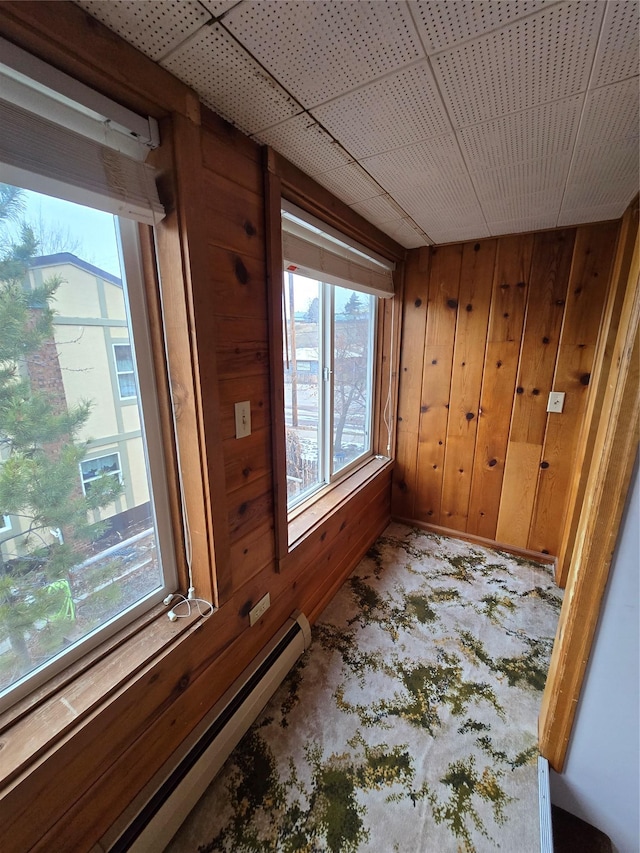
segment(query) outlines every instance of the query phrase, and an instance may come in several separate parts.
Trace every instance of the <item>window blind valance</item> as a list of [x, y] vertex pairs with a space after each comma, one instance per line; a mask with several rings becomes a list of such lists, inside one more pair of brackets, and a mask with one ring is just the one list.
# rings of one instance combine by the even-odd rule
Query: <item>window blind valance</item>
[[362, 245], [326, 225], [290, 203], [284, 202], [282, 210], [282, 233], [284, 269], [331, 284], [386, 298], [394, 297], [393, 277], [394, 263], [372, 252]]
[[146, 119], [112, 102], [0, 38], [2, 57], [0, 64], [0, 181], [86, 205], [147, 224], [157, 224], [165, 215], [157, 192], [154, 169], [143, 162], [149, 151], [158, 142], [153, 137], [157, 127], [153, 119]]

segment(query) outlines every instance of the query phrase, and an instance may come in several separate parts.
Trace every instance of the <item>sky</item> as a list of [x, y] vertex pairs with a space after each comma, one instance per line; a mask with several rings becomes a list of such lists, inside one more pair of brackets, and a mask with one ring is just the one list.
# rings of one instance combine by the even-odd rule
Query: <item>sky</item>
[[[23, 215], [28, 222], [37, 223], [41, 220], [46, 228], [68, 232], [71, 238], [80, 241], [82, 248], [73, 250], [77, 256], [109, 273], [121, 277], [115, 222], [113, 215], [77, 204], [48, 196], [28, 190], [23, 190], [25, 207]], [[59, 246], [56, 251], [69, 251], [68, 247]]]

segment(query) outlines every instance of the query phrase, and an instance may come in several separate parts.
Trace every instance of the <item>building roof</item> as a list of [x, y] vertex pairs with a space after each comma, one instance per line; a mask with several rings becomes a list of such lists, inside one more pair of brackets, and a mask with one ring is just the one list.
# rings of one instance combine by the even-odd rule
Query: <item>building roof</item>
[[99, 277], [117, 286], [122, 287], [122, 280], [118, 277], [94, 265], [79, 258], [73, 254], [68, 252], [61, 252], [53, 254], [33, 257], [29, 262], [29, 267], [33, 269], [69, 264], [77, 267], [89, 273]]

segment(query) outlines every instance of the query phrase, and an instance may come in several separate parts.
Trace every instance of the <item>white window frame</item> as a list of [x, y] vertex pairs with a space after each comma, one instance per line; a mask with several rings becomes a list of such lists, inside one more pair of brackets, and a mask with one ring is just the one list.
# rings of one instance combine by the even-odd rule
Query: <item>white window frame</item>
[[[112, 346], [114, 363], [118, 388], [119, 399], [123, 401], [137, 400], [137, 391], [135, 379], [135, 368], [133, 360], [133, 349], [128, 339], [117, 342], [113, 342]], [[116, 347], [128, 347], [131, 353], [132, 366], [132, 370], [118, 370], [118, 361], [116, 353]], [[127, 377], [131, 376], [133, 380], [134, 394], [123, 395], [120, 379], [125, 376]]]
[[[117, 476], [119, 483], [122, 484], [122, 476], [121, 457], [119, 451], [114, 450], [103, 454], [99, 456], [93, 456], [84, 460], [79, 464], [82, 489], [85, 496], [87, 495], [86, 485], [97, 480], [105, 473], [109, 476]], [[117, 469], [107, 471], [101, 470], [94, 476], [86, 477], [82, 467], [92, 462], [98, 462], [101, 460], [105, 460], [113, 456], [117, 457], [118, 464]]]
[[12, 529], [11, 518], [7, 515], [0, 515], [0, 521], [3, 523], [0, 527], [0, 534], [8, 532]]

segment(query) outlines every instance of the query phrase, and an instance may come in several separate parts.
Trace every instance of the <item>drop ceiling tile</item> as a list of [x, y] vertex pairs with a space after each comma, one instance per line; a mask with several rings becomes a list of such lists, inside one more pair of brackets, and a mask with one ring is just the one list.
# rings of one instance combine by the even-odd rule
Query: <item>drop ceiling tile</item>
[[484, 207], [485, 202], [498, 201], [503, 198], [519, 196], [527, 196], [537, 193], [562, 192], [568, 176], [571, 159], [569, 153], [550, 158], [505, 165], [502, 169], [481, 169], [471, 174], [481, 205]]
[[477, 200], [473, 186], [467, 175], [455, 178], [421, 181], [419, 185], [412, 187], [404, 185], [393, 193], [396, 200], [423, 231], [438, 243], [438, 232], [445, 230], [450, 233], [456, 229], [479, 236], [486, 231], [484, 216]]
[[551, 5], [526, 18], [437, 55], [433, 59], [434, 71], [455, 127], [463, 127], [528, 108], [543, 103], [568, 97], [586, 89], [598, 38], [599, 27], [604, 11], [604, 4], [596, 2], [576, 2]]
[[206, 7], [216, 18], [232, 8], [240, 2], [240, 0], [200, 0], [200, 3]]
[[285, 88], [308, 109], [423, 57], [424, 53], [407, 7], [403, 2], [334, 2], [330, 0], [261, 2], [249, 0], [236, 6], [224, 19], [224, 24], [234, 35]]
[[638, 74], [639, 66], [639, 25], [640, 13], [638, 3], [631, 0], [622, 0], [622, 2], [613, 2], [609, 1], [606, 5], [601, 37], [595, 59], [592, 83], [593, 89]]
[[466, 175], [467, 171], [454, 134], [449, 134], [370, 157], [362, 159], [362, 165], [392, 196], [400, 185], [414, 188], [444, 177]]
[[432, 242], [428, 236], [420, 231], [410, 219], [405, 219], [388, 222], [378, 226], [382, 231], [394, 239], [405, 248], [415, 248], [426, 245], [430, 245]]
[[235, 41], [218, 23], [202, 29], [191, 39], [172, 53], [160, 64], [198, 92], [203, 103], [249, 135], [275, 124], [300, 112], [300, 107]]
[[638, 189], [639, 171], [638, 139], [633, 139], [625, 142], [610, 142], [577, 150], [571, 166], [562, 210], [596, 207], [609, 204], [621, 204], [628, 199], [629, 193]]
[[487, 238], [491, 236], [489, 229], [485, 223], [475, 225], [449, 228], [436, 225], [430, 234], [436, 246], [448, 243], [454, 243], [471, 240], [475, 240]]
[[627, 198], [625, 202], [621, 204], [609, 204], [572, 210], [563, 208], [558, 219], [557, 226], [563, 226], [576, 225], [584, 223], [590, 223], [620, 218], [637, 191], [635, 189]]
[[357, 158], [368, 156], [442, 134], [450, 133], [452, 129], [447, 115], [442, 104], [432, 73], [426, 61], [394, 73], [312, 110], [313, 115]]
[[578, 130], [584, 95], [580, 94], [557, 102], [535, 107], [514, 115], [506, 116], [459, 130], [457, 134], [465, 161], [472, 171], [501, 168], [506, 164], [557, 157], [572, 151]]
[[350, 205], [352, 209], [359, 213], [370, 222], [379, 225], [395, 220], [399, 220], [406, 217], [406, 212], [389, 197], [383, 195], [361, 202]]
[[143, 3], [132, 0], [77, 0], [76, 4], [156, 62], [210, 20], [211, 16], [199, 3], [188, 0], [147, 0]]
[[314, 175], [336, 169], [354, 161], [308, 114], [304, 113], [255, 135], [256, 140], [272, 147], [308, 174]]
[[637, 137], [639, 132], [639, 78], [635, 77], [630, 79], [587, 92], [584, 111], [577, 141], [578, 147], [591, 145], [599, 142], [628, 139]]
[[426, 50], [429, 55], [500, 27], [549, 5], [548, 0], [511, 0], [499, 2], [492, 0], [475, 0], [475, 2], [422, 2], [409, 4], [412, 14]]
[[558, 217], [563, 197], [563, 187], [561, 186], [552, 190], [524, 195], [514, 195], [488, 201], [481, 200], [481, 206], [487, 222], [491, 222], [546, 217]]
[[347, 204], [354, 204], [383, 194], [384, 190], [375, 182], [359, 164], [354, 162], [344, 166], [316, 175], [315, 179], [339, 198]]
[[557, 222], [557, 214], [552, 214], [516, 219], [510, 219], [505, 221], [491, 222], [488, 223], [489, 230], [492, 236], [497, 236], [507, 234], [511, 234], [541, 230], [547, 230], [563, 223]]

